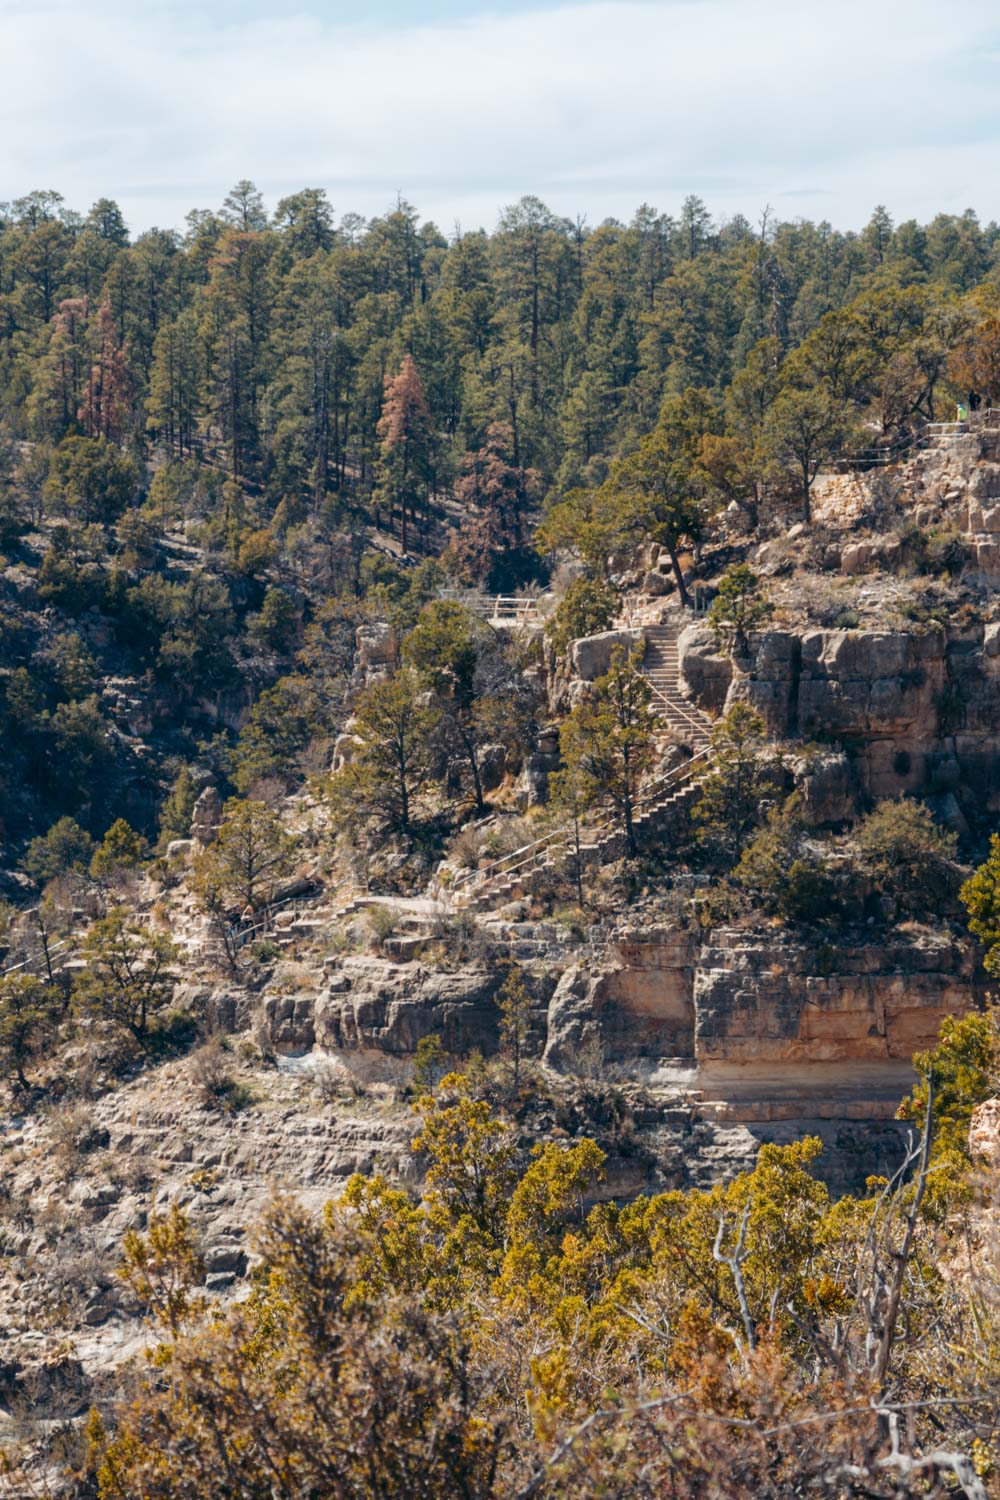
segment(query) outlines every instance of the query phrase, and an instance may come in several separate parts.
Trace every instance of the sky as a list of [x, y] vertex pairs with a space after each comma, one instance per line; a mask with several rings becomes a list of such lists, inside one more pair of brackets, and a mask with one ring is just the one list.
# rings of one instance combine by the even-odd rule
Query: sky
[[447, 233], [495, 224], [501, 207], [530, 192], [567, 217], [628, 219], [642, 202], [675, 213], [687, 194], [700, 195], [714, 215], [827, 219], [839, 228], [861, 227], [880, 203], [898, 220], [974, 208], [985, 221], [998, 216], [1000, 0], [958, 10], [939, 0], [427, 0], [376, 0], [352, 5], [340, 0], [65, 0], [0, 0], [0, 200], [51, 187], [82, 212], [101, 195], [117, 199], [131, 228], [180, 227], [191, 208], [216, 208], [237, 178], [253, 178], [269, 205], [304, 186], [325, 188], [337, 213], [385, 213], [400, 193]]

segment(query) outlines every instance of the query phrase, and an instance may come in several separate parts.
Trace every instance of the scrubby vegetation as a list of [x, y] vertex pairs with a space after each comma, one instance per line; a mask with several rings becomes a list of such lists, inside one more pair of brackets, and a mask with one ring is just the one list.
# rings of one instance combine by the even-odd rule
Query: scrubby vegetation
[[[990, 1017], [974, 1017], [950, 1027], [936, 1052], [918, 1060], [922, 1081], [904, 1108], [925, 1130], [912, 1180], [872, 1181], [868, 1196], [834, 1203], [810, 1171], [820, 1142], [762, 1148], [755, 1170], [711, 1191], [590, 1205], [602, 1176], [603, 1154], [592, 1140], [548, 1146], [529, 1163], [518, 1159], [510, 1126], [468, 1078], [452, 1073], [415, 1104], [428, 1184], [422, 1203], [379, 1176], [354, 1178], [321, 1220], [278, 1202], [258, 1234], [259, 1266], [252, 1295], [220, 1320], [197, 1292], [204, 1272], [186, 1220], [176, 1209], [128, 1238], [121, 1275], [159, 1324], [161, 1339], [115, 1432], [94, 1412], [82, 1466], [103, 1497], [199, 1495], [332, 1493], [375, 1497], [403, 1487], [425, 1496], [785, 1496], [816, 1487], [837, 1495], [995, 1494], [999, 1341], [997, 1276], [947, 1270], [968, 1235], [987, 1234], [966, 1142], [970, 1112], [997, 1086], [997, 1035]], [[514, 1033], [517, 986], [507, 986], [506, 1015]]]
[[[1, 1482], [111, 1500], [161, 1496], [580, 1496], [999, 1495], [1000, 1273], [993, 1254], [996, 1182], [969, 1154], [972, 1113], [1000, 1088], [996, 1031], [964, 920], [1000, 973], [1000, 861], [993, 772], [965, 745], [969, 656], [991, 692], [996, 608], [969, 560], [985, 535], [953, 506], [992, 501], [996, 475], [914, 481], [905, 516], [888, 471], [928, 422], [1000, 399], [1000, 231], [968, 214], [894, 226], [881, 208], [858, 234], [802, 222], [716, 222], [694, 197], [675, 219], [643, 206], [630, 223], [570, 224], [530, 197], [504, 211], [495, 231], [443, 235], [405, 202], [367, 224], [307, 188], [267, 210], [253, 183], [239, 182], [220, 209], [133, 239], [109, 199], [82, 216], [45, 191], [0, 207], [0, 1078], [23, 1155], [47, 1141], [58, 1184], [40, 1210], [0, 1189], [1, 1285], [14, 1301], [43, 1271], [80, 1201], [98, 1217], [122, 1181], [157, 1194], [159, 1160], [115, 1161], [91, 1107], [167, 1076], [202, 1126], [239, 1134], [268, 1086], [291, 1081], [320, 1113], [295, 1129], [303, 1142], [346, 1106], [380, 1126], [350, 1160], [371, 1162], [318, 1217], [281, 1198], [259, 1226], [245, 1296], [209, 1273], [190, 1210], [229, 1168], [180, 1142], [186, 1210], [160, 1197], [131, 1216], [115, 1298], [98, 1236], [46, 1290], [46, 1331], [86, 1296], [86, 1319], [151, 1315], [158, 1344], [100, 1391], [89, 1419], [0, 1432]], [[901, 1110], [917, 1134], [899, 1173], [837, 1198], [820, 1178], [819, 1138], [763, 1146], [752, 1171], [717, 1170], [716, 1185], [642, 1194], [645, 1141], [678, 1127], [691, 1154], [701, 1096], [657, 1093], [649, 1078], [694, 1069], [695, 1020], [654, 1055], [668, 986], [615, 1018], [609, 942], [637, 944], [643, 925], [690, 980], [694, 947], [720, 932], [772, 940], [771, 987], [739, 992], [747, 1015], [767, 1005], [796, 943], [826, 979], [842, 944], [867, 980], [875, 949], [912, 938], [926, 994], [967, 995]], [[799, 721], [783, 711], [815, 625], [844, 637], [823, 667], [855, 714], [840, 729], [807, 703]], [[849, 654], [863, 623], [922, 647], [869, 679]], [[621, 1092], [604, 1055], [615, 1025], [640, 1031], [641, 1084]], [[406, 1185], [375, 1169], [411, 1102], [419, 1119]], [[572, 1083], [562, 1087], [541, 1033], [559, 1007]], [[836, 467], [854, 520], [837, 531], [821, 496]], [[906, 1065], [874, 999], [881, 1063]], [[434, 979], [435, 1030], [406, 1007]], [[605, 1182], [610, 1139], [626, 1164], [624, 1196]], [[691, 680], [679, 686], [680, 634], [691, 629]], [[816, 1051], [840, 1060], [835, 1023]]]

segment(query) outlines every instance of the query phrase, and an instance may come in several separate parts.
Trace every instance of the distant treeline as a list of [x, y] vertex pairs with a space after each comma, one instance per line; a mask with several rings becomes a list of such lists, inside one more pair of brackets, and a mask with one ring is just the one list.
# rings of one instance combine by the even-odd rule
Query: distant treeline
[[[0, 205], [0, 417], [13, 437], [55, 444], [69, 434], [107, 437], [141, 457], [155, 444], [172, 457], [201, 457], [281, 498], [286, 495], [368, 494], [376, 483], [385, 383], [411, 354], [429, 407], [434, 452], [424, 457], [421, 481], [433, 493], [445, 489], [496, 421], [510, 427], [511, 460], [563, 488], [603, 481], [608, 462], [656, 425], [664, 397], [700, 387], [718, 408], [712, 425], [752, 447], [783, 362], [794, 355], [796, 384], [818, 384], [889, 431], [918, 414], [931, 417], [946, 375], [970, 384], [947, 360], [991, 315], [998, 297], [996, 224], [981, 226], [973, 212], [895, 226], [881, 207], [859, 233], [840, 233], [824, 223], [713, 219], [700, 199], [689, 197], [676, 219], [644, 205], [628, 225], [609, 220], [595, 228], [558, 217], [531, 196], [502, 212], [495, 233], [468, 232], [449, 240], [405, 202], [371, 222], [350, 213], [337, 221], [323, 191], [309, 188], [283, 199], [270, 215], [253, 183], [240, 182], [217, 211], [192, 211], [184, 234], [154, 228], [132, 240], [117, 204], [103, 198], [83, 217], [50, 191]], [[734, 379], [749, 368], [756, 378], [733, 391]]]

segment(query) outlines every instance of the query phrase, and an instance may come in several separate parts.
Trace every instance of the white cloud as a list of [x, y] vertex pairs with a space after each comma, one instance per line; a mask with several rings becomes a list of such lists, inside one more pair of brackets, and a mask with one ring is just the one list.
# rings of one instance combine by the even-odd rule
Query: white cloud
[[52, 185], [83, 209], [100, 194], [117, 197], [134, 227], [180, 223], [187, 208], [216, 206], [236, 177], [253, 176], [270, 200], [303, 185], [326, 186], [338, 211], [381, 212], [400, 190], [441, 225], [493, 223], [500, 205], [532, 191], [566, 214], [627, 216], [644, 200], [672, 210], [687, 192], [701, 193], [715, 213], [756, 213], [769, 201], [781, 216], [811, 215], [858, 225], [881, 200], [900, 218], [974, 206], [989, 218], [992, 144], [1000, 134], [1000, 114], [986, 69], [999, 29], [973, 9], [957, 24], [938, 0], [620, 0], [440, 24], [338, 25], [307, 17], [223, 23], [160, 3], [138, 10], [120, 0], [95, 0], [85, 11], [65, 0], [0, 0], [0, 137], [4, 142], [0, 197]]

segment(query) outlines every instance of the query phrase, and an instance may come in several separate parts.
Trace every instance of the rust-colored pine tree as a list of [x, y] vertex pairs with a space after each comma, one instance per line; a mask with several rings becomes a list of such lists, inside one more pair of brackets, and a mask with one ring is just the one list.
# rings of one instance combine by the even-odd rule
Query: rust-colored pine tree
[[132, 393], [126, 346], [121, 341], [109, 300], [105, 298], [98, 311], [98, 347], [96, 357], [91, 367], [84, 403], [79, 414], [88, 436], [97, 437], [102, 436], [118, 444], [125, 440], [132, 404]]
[[419, 372], [411, 354], [405, 354], [396, 377], [386, 377], [382, 413], [376, 430], [381, 444], [380, 471], [376, 499], [386, 501], [391, 515], [398, 505], [400, 516], [400, 540], [403, 553], [408, 551], [407, 510], [416, 521], [418, 501], [426, 498], [431, 475], [432, 440], [431, 413]]
[[521, 467], [512, 461], [513, 433], [509, 424], [498, 422], [489, 426], [483, 448], [464, 457], [462, 473], [455, 485], [455, 496], [466, 512], [462, 528], [452, 547], [463, 572], [474, 585], [500, 591], [521, 585], [537, 566], [537, 556], [529, 544], [529, 517], [541, 494], [541, 477], [536, 469]]

